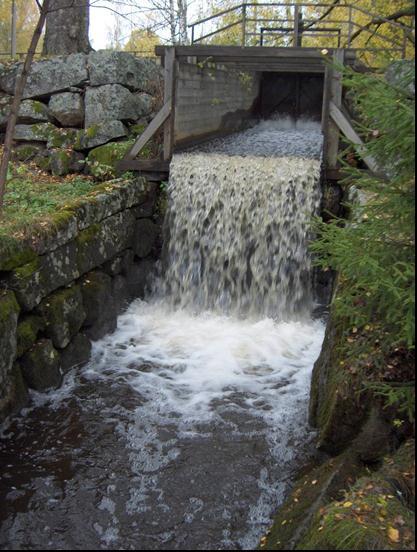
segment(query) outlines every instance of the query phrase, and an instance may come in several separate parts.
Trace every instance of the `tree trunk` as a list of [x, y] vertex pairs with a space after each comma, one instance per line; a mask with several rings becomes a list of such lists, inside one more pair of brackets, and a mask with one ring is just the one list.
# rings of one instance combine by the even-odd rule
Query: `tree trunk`
[[20, 105], [27, 79], [32, 63], [38, 42], [42, 33], [49, 7], [50, 0], [44, 0], [37, 25], [33, 34], [28, 52], [26, 56], [22, 71], [16, 82], [15, 92], [8, 121], [5, 137], [4, 144], [3, 154], [0, 165], [0, 218], [2, 212], [6, 188], [8, 169], [12, 148], [16, 123]]
[[50, 0], [50, 10], [46, 20], [46, 26], [43, 50], [43, 55], [65, 55], [73, 53], [89, 53], [92, 49], [89, 40], [89, 4], [88, 0]]

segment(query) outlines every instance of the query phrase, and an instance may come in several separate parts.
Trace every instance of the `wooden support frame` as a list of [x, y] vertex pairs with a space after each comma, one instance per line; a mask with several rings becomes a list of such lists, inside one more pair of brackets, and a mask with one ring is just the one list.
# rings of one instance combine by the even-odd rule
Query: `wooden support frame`
[[164, 104], [170, 106], [169, 118], [164, 122], [164, 140], [163, 157], [165, 161], [170, 160], [172, 157], [174, 144], [175, 98], [176, 76], [177, 71], [176, 64], [176, 54], [175, 47], [171, 47], [165, 49], [164, 66]]
[[336, 67], [344, 65], [345, 57], [345, 53], [343, 49], [336, 49], [333, 55], [333, 64], [325, 70], [327, 71], [327, 81], [325, 84], [325, 99], [324, 114], [326, 118], [325, 135], [325, 159], [327, 168], [332, 169], [338, 168], [338, 162], [340, 139], [340, 129], [330, 116], [330, 104], [333, 103], [339, 110], [342, 106], [343, 90], [342, 74]]

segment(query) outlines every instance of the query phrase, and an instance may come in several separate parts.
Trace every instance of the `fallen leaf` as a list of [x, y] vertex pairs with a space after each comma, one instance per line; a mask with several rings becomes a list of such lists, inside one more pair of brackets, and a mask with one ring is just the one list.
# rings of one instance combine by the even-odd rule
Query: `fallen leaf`
[[400, 534], [398, 530], [392, 527], [389, 527], [388, 530], [388, 537], [391, 542], [398, 543], [400, 540]]

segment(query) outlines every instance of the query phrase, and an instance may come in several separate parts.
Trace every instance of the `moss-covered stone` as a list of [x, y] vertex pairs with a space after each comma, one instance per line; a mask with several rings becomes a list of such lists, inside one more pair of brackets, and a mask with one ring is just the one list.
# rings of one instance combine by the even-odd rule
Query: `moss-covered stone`
[[14, 290], [19, 303], [25, 311], [32, 311], [45, 297], [55, 290], [69, 284], [80, 276], [77, 268], [76, 255], [76, 244], [72, 242], [41, 257], [37, 257], [34, 261], [14, 270], [8, 280], [9, 287]]
[[13, 383], [11, 377], [11, 372], [16, 356], [17, 341], [16, 340], [16, 333], [18, 316], [20, 310], [14, 294], [10, 291], [0, 290], [0, 421], [4, 418], [5, 414], [8, 410], [13, 392]]
[[70, 148], [76, 145], [78, 138], [79, 132], [77, 129], [67, 128], [54, 128], [49, 131], [47, 145], [48, 149], [59, 148]]
[[86, 333], [89, 338], [93, 340], [97, 340], [114, 330], [117, 325], [117, 310], [112, 293], [112, 280], [110, 276], [99, 271], [89, 272], [82, 280], [81, 285], [83, 300], [87, 316], [84, 324]]
[[131, 266], [132, 266], [134, 259], [134, 255], [133, 250], [129, 249], [121, 254], [115, 257], [106, 263], [102, 266], [102, 270], [107, 274], [111, 276], [115, 276], [120, 274], [127, 275]]
[[[384, 468], [374, 474], [360, 478], [350, 491], [346, 492], [342, 500], [331, 503], [317, 513], [309, 530], [298, 544], [296, 550], [415, 550], [415, 520], [412, 506], [398, 490], [397, 478], [403, 480], [405, 473], [412, 482], [414, 468], [414, 446], [406, 444], [406, 451], [400, 451], [401, 462], [396, 455], [386, 459], [386, 463], [390, 466], [389, 477]], [[409, 458], [404, 467], [404, 456]]]
[[132, 243], [135, 221], [134, 215], [130, 211], [125, 210], [104, 220], [102, 223], [93, 225], [79, 234], [76, 241], [78, 250], [77, 257], [78, 268], [81, 275], [101, 265], [122, 251], [128, 248]]
[[36, 257], [36, 252], [24, 242], [14, 238], [2, 236], [0, 239], [0, 271], [10, 271], [18, 267], [33, 261]]
[[159, 234], [159, 227], [150, 220], [148, 219], [140, 219], [136, 221], [134, 234], [133, 241], [133, 248], [135, 253], [138, 257], [143, 258], [150, 254], [155, 244]]
[[41, 392], [52, 388], [55, 389], [61, 385], [62, 380], [62, 376], [60, 368], [60, 358], [59, 354], [53, 346], [52, 341], [46, 339], [42, 339], [35, 344], [30, 351], [23, 356], [19, 362], [22, 370], [23, 376], [28, 386], [33, 389]]
[[369, 413], [369, 405], [359, 377], [349, 372], [346, 368], [340, 348], [343, 341], [343, 333], [341, 325], [331, 318], [327, 327], [321, 353], [314, 366], [312, 379], [310, 401], [310, 423], [318, 429], [318, 447], [323, 450], [332, 454], [337, 454], [347, 447], [358, 434]]
[[69, 288], [58, 291], [48, 297], [39, 305], [38, 310], [42, 316], [45, 323], [45, 333], [52, 341], [54, 346], [60, 349], [67, 347], [75, 335], [77, 334], [86, 318], [86, 314], [83, 305], [81, 290], [79, 286], [75, 285]]
[[23, 317], [19, 322], [17, 329], [17, 359], [30, 350], [36, 341], [40, 332], [44, 330], [45, 324], [41, 316], [30, 314]]
[[74, 338], [68, 346], [60, 352], [61, 358], [61, 367], [64, 374], [73, 368], [77, 367], [81, 367], [87, 363], [90, 359], [91, 351], [91, 343], [87, 336], [79, 332]]
[[101, 177], [104, 174], [110, 177], [116, 175], [116, 168], [117, 164], [125, 155], [133, 145], [133, 140], [128, 141], [108, 143], [91, 150], [88, 156], [87, 163], [88, 168], [91, 174]]

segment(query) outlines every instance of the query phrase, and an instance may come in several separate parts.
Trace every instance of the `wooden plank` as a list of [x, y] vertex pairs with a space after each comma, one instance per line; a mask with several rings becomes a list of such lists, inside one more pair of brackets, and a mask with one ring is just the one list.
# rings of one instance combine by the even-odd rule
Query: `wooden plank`
[[172, 158], [173, 146], [174, 126], [173, 122], [175, 86], [175, 79], [176, 75], [175, 66], [175, 47], [172, 47], [165, 50], [164, 82], [164, 103], [170, 105], [170, 118], [165, 121], [164, 128], [164, 147], [163, 145], [164, 159], [166, 160]]
[[132, 159], [128, 160], [123, 160], [118, 163], [117, 169], [122, 172], [127, 171], [134, 170], [132, 171], [150, 172], [164, 174], [169, 173], [169, 169], [170, 163], [166, 161], [158, 160], [151, 160]]
[[[329, 79], [330, 77], [330, 95], [329, 102], [331, 102], [339, 108], [341, 108], [342, 102], [343, 85], [342, 80], [342, 74], [337, 70], [335, 66], [344, 64], [344, 51], [340, 49], [334, 52], [333, 57], [333, 64], [330, 68]], [[337, 168], [338, 164], [340, 137], [339, 129], [330, 118], [328, 119], [326, 155], [327, 166], [332, 169]]]
[[[307, 48], [265, 47], [258, 47], [260, 46], [251, 47], [204, 45], [194, 45], [192, 46], [176, 46], [176, 53], [177, 58], [200, 56], [205, 57], [212, 57], [214, 59], [219, 57], [224, 58], [238, 57], [240, 60], [243, 57], [248, 59], [252, 58], [274, 58], [278, 57], [287, 58], [297, 57], [319, 59], [323, 59], [322, 49], [318, 48]], [[164, 56], [167, 48], [163, 46], [157, 46], [155, 51], [158, 56]], [[355, 60], [355, 52], [352, 50], [346, 50], [346, 59]], [[328, 49], [329, 54], [333, 53], [334, 49]]]
[[354, 129], [350, 121], [339, 108], [339, 107], [332, 102], [330, 102], [330, 116], [339, 129], [341, 130], [348, 140], [354, 144], [358, 153], [367, 165], [370, 170], [376, 173], [378, 172], [378, 166], [373, 158], [364, 154], [365, 150], [363, 141]]
[[131, 160], [135, 158], [149, 141], [162, 126], [171, 114], [171, 103], [165, 103], [163, 107], [149, 125], [141, 136], [137, 140], [129, 152], [125, 155], [124, 160]]

